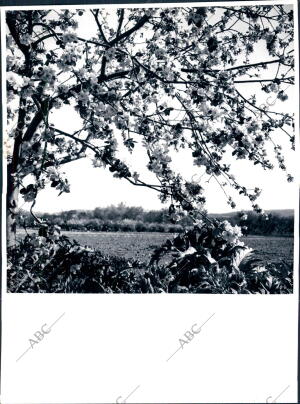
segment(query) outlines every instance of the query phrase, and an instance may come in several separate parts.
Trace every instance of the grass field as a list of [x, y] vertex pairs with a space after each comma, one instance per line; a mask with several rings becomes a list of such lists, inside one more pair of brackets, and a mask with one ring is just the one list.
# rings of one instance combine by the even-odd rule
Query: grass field
[[[125, 233], [119, 232], [79, 232], [65, 231], [64, 234], [82, 244], [99, 249], [104, 255], [114, 255], [127, 258], [134, 258], [143, 261], [148, 261], [154, 248], [158, 247], [168, 239], [175, 236], [171, 234], [148, 232], [149, 233], [140, 232], [142, 233], [130, 232]], [[256, 254], [266, 262], [277, 262], [283, 260], [292, 264], [293, 260], [293, 238], [289, 237], [281, 237], [249, 236], [243, 239], [246, 245], [256, 250]], [[24, 230], [18, 230], [19, 235], [24, 235]]]

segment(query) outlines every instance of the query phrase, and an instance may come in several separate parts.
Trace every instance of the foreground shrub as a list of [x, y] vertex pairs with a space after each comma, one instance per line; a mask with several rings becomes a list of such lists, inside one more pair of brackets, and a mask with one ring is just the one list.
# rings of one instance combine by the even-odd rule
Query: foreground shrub
[[106, 258], [99, 251], [79, 245], [76, 241], [72, 241], [66, 237], [59, 234], [59, 229], [55, 228], [43, 233], [27, 235], [16, 247], [8, 249], [8, 290], [12, 292], [61, 292], [99, 293], [122, 292], [129, 293], [134, 292], [132, 281], [132, 268], [133, 264], [124, 259], [115, 257]]
[[232, 226], [226, 221], [220, 222], [215, 220], [208, 225], [201, 224], [169, 241], [155, 251], [150, 264], [159, 267], [159, 263], [164, 256], [170, 254], [175, 258], [163, 269], [171, 272], [171, 281], [168, 288], [168, 292], [211, 293], [225, 294], [223, 293], [259, 293], [263, 294], [292, 293], [293, 285], [293, 270], [291, 265], [283, 261], [279, 263], [265, 263], [256, 257], [253, 250], [247, 247], [239, 240], [241, 233], [239, 226]]
[[[16, 246], [8, 249], [8, 269], [7, 276], [9, 292], [112, 293], [260, 293], [292, 293], [292, 268], [285, 263], [265, 265], [253, 255], [253, 252], [239, 241], [241, 234], [239, 226], [232, 227], [228, 222], [215, 221], [208, 224], [199, 223], [192, 229], [168, 241], [154, 252], [150, 264], [116, 257], [106, 257], [100, 251], [81, 245], [60, 234], [60, 227], [43, 225], [37, 234], [28, 235]], [[168, 264], [165, 256], [169, 257]]]

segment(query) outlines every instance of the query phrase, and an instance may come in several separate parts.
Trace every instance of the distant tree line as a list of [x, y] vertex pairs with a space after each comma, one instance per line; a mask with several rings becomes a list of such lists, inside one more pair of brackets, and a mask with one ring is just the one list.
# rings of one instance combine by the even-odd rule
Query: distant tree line
[[[117, 206], [112, 205], [108, 207], [102, 208], [98, 207], [93, 210], [71, 210], [58, 213], [40, 213], [39, 217], [45, 222], [51, 223], [60, 226], [62, 230], [83, 231], [91, 231], [156, 232], [179, 233], [193, 225], [192, 219], [187, 216], [176, 223], [172, 223], [167, 209], [155, 210], [145, 210], [141, 207], [129, 207], [122, 203]], [[244, 234], [289, 236], [293, 235], [294, 224], [294, 220], [293, 216], [284, 217], [277, 214], [269, 214], [267, 218], [252, 212], [247, 212], [247, 219], [239, 212], [233, 213], [231, 215], [222, 217], [217, 214], [218, 219], [226, 219], [233, 225], [237, 225], [242, 226]], [[35, 220], [28, 211], [21, 211], [20, 215], [18, 215], [17, 222], [18, 227], [35, 228]]]
[[[117, 206], [112, 205], [104, 208], [96, 208], [93, 210], [71, 210], [53, 214], [45, 213], [38, 214], [39, 218], [46, 222], [58, 225], [64, 230], [83, 231], [104, 231], [141, 232], [158, 232], [179, 233], [184, 231], [184, 227], [193, 225], [191, 218], [186, 218], [178, 223], [172, 223], [169, 214], [168, 209], [154, 210], [147, 211], [140, 207], [129, 207], [122, 203]], [[35, 228], [35, 221], [28, 211], [22, 211], [17, 220], [18, 227]]]
[[267, 217], [259, 215], [254, 212], [248, 212], [247, 215], [248, 216], [247, 220], [240, 222], [240, 215], [238, 214], [234, 216], [231, 220], [232, 224], [241, 224], [247, 227], [245, 231], [246, 234], [261, 235], [269, 235], [288, 236], [292, 236], [294, 232], [294, 216], [282, 216], [275, 214], [269, 213]]

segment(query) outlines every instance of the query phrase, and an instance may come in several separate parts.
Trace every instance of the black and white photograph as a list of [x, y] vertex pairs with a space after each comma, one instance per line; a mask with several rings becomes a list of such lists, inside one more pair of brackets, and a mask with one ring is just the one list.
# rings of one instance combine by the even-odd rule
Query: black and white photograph
[[7, 165], [6, 198], [7, 288], [8, 293], [141, 293], [246, 294], [289, 294], [293, 292], [294, 236], [294, 211], [298, 194], [295, 183], [296, 163], [294, 122], [296, 109], [294, 54], [294, 4], [266, 4], [262, 2], [254, 5], [187, 5], [142, 7], [38, 8], [6, 10], [6, 109], [7, 128], [3, 148]]
[[0, 324], [1, 348], [1, 404], [138, 404], [299, 403], [299, 69], [299, 4], [296, 0], [224, 1], [161, 3], [111, 3], [74, 0], [0, 0], [2, 119], [2, 275]]

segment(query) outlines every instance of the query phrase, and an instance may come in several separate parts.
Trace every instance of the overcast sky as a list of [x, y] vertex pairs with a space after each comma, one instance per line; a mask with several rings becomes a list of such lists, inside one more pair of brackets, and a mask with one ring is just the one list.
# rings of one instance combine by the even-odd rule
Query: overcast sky
[[[159, 209], [163, 206], [158, 198], [158, 193], [152, 190], [131, 185], [127, 181], [114, 178], [108, 169], [94, 168], [89, 159], [83, 159], [64, 166], [62, 170], [66, 174], [71, 186], [71, 193], [58, 196], [58, 192], [49, 187], [39, 193], [35, 209], [36, 211], [55, 212], [72, 209], [92, 209], [122, 202], [130, 206], [142, 206], [146, 209]], [[261, 167], [255, 166], [249, 162], [241, 160], [237, 161], [230, 157], [228, 161], [232, 166], [232, 171], [241, 184], [251, 188], [258, 187], [264, 190], [258, 202], [263, 209], [277, 209], [294, 208], [297, 189], [294, 183], [287, 183], [284, 172], [275, 167], [274, 171], [264, 171]], [[70, 106], [65, 106], [60, 110], [56, 110], [51, 116], [51, 121], [55, 123], [56, 127], [71, 133], [80, 127], [80, 120], [76, 112]], [[209, 212], [222, 213], [230, 210], [225, 197], [218, 185], [214, 183], [212, 178], [210, 183], [206, 184], [207, 208]], [[183, 177], [189, 180], [198, 178], [202, 171], [193, 164], [190, 151], [186, 150], [177, 155], [173, 153], [174, 167]], [[133, 159], [125, 158], [130, 167], [141, 173], [141, 179], [152, 180], [156, 178], [145, 168], [146, 154], [142, 148], [138, 147]], [[277, 134], [283, 141], [284, 151], [287, 161], [288, 170], [293, 176], [296, 166], [296, 156], [288, 147], [289, 143], [282, 132]], [[283, 103], [278, 100], [272, 109], [282, 112], [295, 110], [295, 90], [289, 86], [288, 93], [289, 99]], [[89, 16], [84, 18], [79, 28], [81, 37], [90, 37], [94, 32], [94, 24], [90, 24]], [[237, 209], [252, 209], [248, 199], [238, 196], [228, 188], [234, 200], [237, 204]], [[267, 55], [265, 47], [262, 45], [254, 57], [255, 61], [268, 60], [272, 59]], [[247, 97], [253, 92], [253, 84], [251, 90], [247, 84], [240, 84], [239, 90]], [[265, 102], [269, 95], [264, 93], [260, 99], [258, 96], [258, 104]], [[30, 205], [22, 202], [20, 204], [23, 209], [29, 209]], [[275, 66], [271, 65], [269, 72], [272, 78]], [[272, 98], [271, 103], [277, 96], [273, 94]]]

